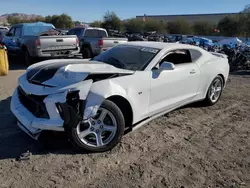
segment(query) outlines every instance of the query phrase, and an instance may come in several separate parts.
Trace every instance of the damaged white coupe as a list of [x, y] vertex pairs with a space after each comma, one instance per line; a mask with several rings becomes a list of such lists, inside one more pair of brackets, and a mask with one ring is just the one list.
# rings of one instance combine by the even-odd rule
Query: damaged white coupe
[[78, 59], [50, 60], [35, 64], [29, 67], [24, 75], [19, 78], [17, 87], [12, 97], [11, 104], [11, 109], [18, 121], [18, 126], [33, 138], [37, 140], [42, 130], [61, 131], [67, 131], [73, 143], [82, 149], [94, 152], [106, 151], [111, 149], [119, 143], [126, 130], [132, 130], [141, 126], [153, 119], [182, 106], [197, 101], [202, 101], [208, 105], [213, 105], [218, 101], [228, 78], [229, 70], [228, 59], [224, 54], [210, 53], [198, 47], [189, 45], [153, 42], [131, 42], [126, 44], [119, 45], [91, 59], [82, 60]]

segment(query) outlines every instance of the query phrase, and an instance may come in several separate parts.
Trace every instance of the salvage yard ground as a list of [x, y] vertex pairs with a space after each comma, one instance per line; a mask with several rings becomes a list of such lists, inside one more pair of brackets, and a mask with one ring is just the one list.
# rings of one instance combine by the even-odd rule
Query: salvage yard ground
[[[10, 99], [17, 82], [17, 78], [25, 71], [24, 67], [13, 64], [8, 76], [0, 78], [0, 188], [14, 187], [19, 188], [34, 187], [104, 187], [108, 188], [117, 187], [177, 187], [181, 188], [192, 187], [202, 188], [209, 187], [250, 187], [250, 73], [243, 72], [231, 75], [229, 81], [220, 101], [214, 107], [200, 107], [196, 105], [191, 105], [175, 111], [155, 120], [134, 132], [127, 134], [116, 148], [110, 152], [97, 154], [88, 154], [75, 151], [67, 140], [64, 134], [49, 133], [42, 135], [41, 140], [35, 141], [30, 138], [15, 125], [15, 120], [10, 111]], [[31, 159], [23, 161], [18, 161], [14, 159], [29, 150], [32, 154]]]

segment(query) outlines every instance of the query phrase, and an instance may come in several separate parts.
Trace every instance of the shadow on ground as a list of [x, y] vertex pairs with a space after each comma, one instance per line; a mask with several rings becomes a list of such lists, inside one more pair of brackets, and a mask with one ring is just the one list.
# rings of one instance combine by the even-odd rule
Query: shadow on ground
[[[50, 153], [59, 154], [86, 154], [86, 152], [78, 151], [74, 146], [69, 140], [67, 134], [64, 132], [56, 132], [46, 131], [41, 134], [38, 140], [34, 140], [21, 130], [16, 124], [16, 120], [14, 116], [10, 110], [10, 105], [11, 97], [7, 98], [7, 99], [0, 101], [0, 115], [1, 119], [0, 130], [0, 160], [3, 159], [15, 158], [19, 157], [23, 153], [29, 151], [34, 155], [41, 155]], [[203, 107], [202, 103], [194, 103], [181, 108], [194, 108]], [[124, 134], [127, 134], [131, 131], [129, 130]]]
[[[0, 117], [1, 121], [0, 126], [0, 159], [16, 158], [20, 156], [23, 152], [30, 151], [34, 155], [39, 154], [39, 155], [51, 153], [72, 154], [79, 153], [69, 141], [66, 133], [50, 132], [43, 132], [40, 137], [38, 141], [34, 140], [31, 138], [19, 128], [18, 128], [16, 124], [16, 120], [14, 116], [10, 110], [10, 105], [11, 97], [7, 98], [7, 99], [0, 101]], [[81, 154], [85, 154], [82, 151]]]
[[21, 59], [16, 57], [9, 57], [9, 70], [25, 70], [27, 67]]

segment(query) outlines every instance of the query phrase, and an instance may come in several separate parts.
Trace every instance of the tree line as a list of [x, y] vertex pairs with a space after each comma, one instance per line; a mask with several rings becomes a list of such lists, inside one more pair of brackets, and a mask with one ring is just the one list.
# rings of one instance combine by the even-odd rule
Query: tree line
[[53, 24], [56, 28], [70, 28], [74, 27], [75, 23], [76, 24], [81, 22], [75, 21], [77, 22], [73, 22], [72, 17], [68, 15], [64, 13], [65, 14], [57, 15], [49, 15], [45, 17], [39, 16], [32, 19], [28, 19], [22, 18], [15, 16], [8, 16], [7, 19], [8, 23], [11, 25], [22, 23], [27, 23], [40, 22], [44, 22]]
[[[250, 3], [239, 13], [235, 15], [227, 16], [219, 21], [218, 24], [206, 21], [197, 21], [191, 24], [185, 20], [179, 19], [169, 22], [157, 20], [149, 19], [146, 17], [144, 21], [140, 19], [134, 18], [126, 20], [121, 20], [116, 13], [112, 12], [106, 12], [102, 20], [92, 22], [89, 26], [96, 27], [102, 27], [107, 29], [118, 30], [123, 32], [140, 33], [152, 31], [155, 31], [159, 33], [180, 34], [208, 35], [212, 35], [235, 36], [239, 36], [250, 37]], [[11, 25], [19, 23], [30, 22], [35, 22], [40, 21], [48, 23], [52, 23], [56, 28], [70, 28], [81, 23], [78, 21], [74, 22], [70, 16], [66, 14], [62, 14], [60, 15], [51, 15], [44, 17], [37, 17], [31, 20], [27, 20], [16, 17], [10, 16], [7, 19]]]
[[107, 12], [104, 16], [102, 21], [94, 21], [90, 26], [97, 27], [103, 27], [107, 29], [112, 29], [124, 31], [134, 33], [140, 33], [152, 31], [155, 31], [159, 33], [180, 34], [189, 34], [210, 36], [214, 35], [217, 36], [221, 36], [221, 35], [230, 37], [235, 36], [250, 37], [250, 3], [239, 13], [231, 16], [227, 16], [222, 19], [216, 24], [212, 22], [204, 21], [197, 21], [191, 24], [191, 23], [183, 19], [177, 19], [174, 21], [169, 21], [169, 22], [152, 19], [145, 17], [145, 20], [134, 18], [122, 21], [114, 12]]

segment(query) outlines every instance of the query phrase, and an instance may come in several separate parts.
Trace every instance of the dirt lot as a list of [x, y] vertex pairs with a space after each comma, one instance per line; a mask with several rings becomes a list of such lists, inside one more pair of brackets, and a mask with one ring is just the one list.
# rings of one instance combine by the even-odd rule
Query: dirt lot
[[[110, 188], [115, 187], [177, 187], [181, 188], [192, 187], [250, 187], [250, 111], [250, 74], [244, 73], [232, 75], [219, 103], [212, 107], [200, 107], [193, 105], [175, 111], [156, 120], [134, 132], [127, 134], [120, 145], [110, 152], [99, 154], [87, 154], [74, 151], [64, 134], [45, 134], [40, 141], [34, 141], [16, 127], [14, 118], [9, 109], [10, 97], [16, 84], [18, 76], [24, 72], [23, 68], [15, 66], [8, 76], [0, 78], [0, 183], [0, 187], [15, 187], [20, 188], [33, 187], [106, 187]], [[32, 155], [30, 160], [18, 162], [14, 159], [27, 150], [31, 151]]]

